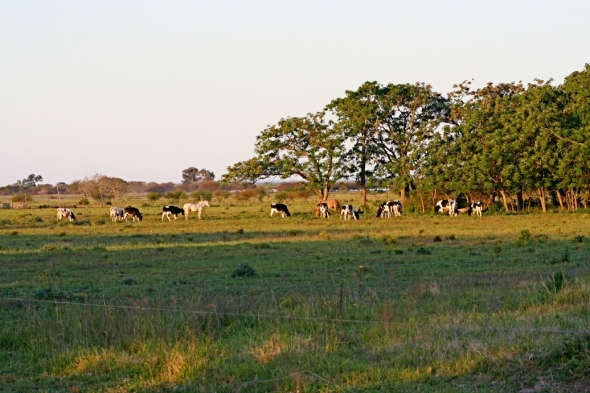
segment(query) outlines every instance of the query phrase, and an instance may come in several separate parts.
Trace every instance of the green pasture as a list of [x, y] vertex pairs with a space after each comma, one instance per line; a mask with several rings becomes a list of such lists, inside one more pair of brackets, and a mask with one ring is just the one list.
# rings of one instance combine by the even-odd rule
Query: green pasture
[[214, 205], [204, 210], [202, 219], [161, 221], [161, 206], [144, 206], [144, 199], [131, 201], [144, 214], [144, 221], [110, 222], [107, 207], [74, 208], [77, 222], [57, 221], [54, 207], [0, 211], [0, 391], [30, 392], [365, 392], [376, 391], [469, 392], [586, 391], [590, 384], [590, 215], [584, 212], [485, 215], [481, 218], [406, 213], [400, 218], [377, 219], [368, 211], [360, 221], [343, 222], [336, 214], [325, 220], [313, 216], [305, 202], [291, 203], [291, 218], [269, 217], [268, 203]]

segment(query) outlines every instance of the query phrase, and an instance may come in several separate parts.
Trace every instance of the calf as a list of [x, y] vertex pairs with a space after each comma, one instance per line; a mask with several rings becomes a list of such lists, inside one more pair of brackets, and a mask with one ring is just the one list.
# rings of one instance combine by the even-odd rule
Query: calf
[[163, 207], [162, 212], [163, 210], [162, 217], [162, 222], [164, 218], [165, 215], [167, 217], [169, 221], [171, 221], [169, 217], [172, 215], [174, 216], [176, 221], [179, 214], [185, 214], [183, 209], [176, 206], [168, 206], [168, 205]]
[[277, 204], [271, 204], [271, 209], [270, 216], [273, 217], [274, 213], [280, 213], [284, 219], [285, 215], [289, 218], [291, 214], [288, 209], [287, 205], [279, 203], [275, 203]]
[[118, 207], [111, 207], [110, 210], [110, 217], [113, 222], [119, 220], [117, 219], [121, 219], [121, 221], [124, 217], [124, 210]]
[[71, 210], [67, 208], [57, 208], [57, 219], [60, 220], [63, 218], [68, 218], [70, 222], [76, 220], [76, 218], [72, 210]]
[[341, 218], [344, 218], [345, 221], [347, 221], [350, 215], [351, 216], [356, 220], [359, 220], [360, 218], [361, 211], [355, 211], [353, 205], [350, 205], [346, 204], [348, 205], [343, 205], [341, 211]]
[[478, 201], [479, 202], [474, 202], [470, 204], [470, 211], [471, 209], [470, 216], [472, 212], [475, 212], [476, 215], [482, 218], [483, 206], [482, 202]]
[[327, 203], [325, 202], [321, 202], [318, 204], [320, 211], [320, 217], [323, 218], [329, 218], [329, 208]]
[[436, 204], [434, 209], [435, 213], [447, 213], [451, 216], [457, 216], [458, 214], [458, 207], [456, 201], [451, 199], [450, 200], [444, 199], [446, 200], [439, 200]]
[[132, 216], [133, 220], [134, 222], [137, 217], [138, 221], [142, 221], [142, 216], [140, 212], [137, 208], [129, 206], [124, 208], [124, 218], [126, 222], [127, 220], [127, 216]]

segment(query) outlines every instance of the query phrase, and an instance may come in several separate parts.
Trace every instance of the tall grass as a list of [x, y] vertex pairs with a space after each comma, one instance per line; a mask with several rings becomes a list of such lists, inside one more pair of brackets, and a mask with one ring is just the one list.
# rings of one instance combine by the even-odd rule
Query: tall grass
[[291, 219], [269, 218], [266, 205], [214, 206], [204, 211], [202, 220], [162, 221], [157, 207], [142, 207], [144, 222], [110, 222], [107, 208], [82, 208], [74, 210], [86, 226], [56, 221], [53, 208], [0, 212], [0, 390], [133, 391], [218, 391], [222, 392], [297, 391], [514, 391], [552, 379], [550, 389], [567, 389], [587, 378], [590, 271], [589, 217], [585, 214], [539, 214], [452, 218], [427, 214], [380, 220], [365, 216], [362, 221], [320, 220], [312, 215], [305, 203], [294, 204]]

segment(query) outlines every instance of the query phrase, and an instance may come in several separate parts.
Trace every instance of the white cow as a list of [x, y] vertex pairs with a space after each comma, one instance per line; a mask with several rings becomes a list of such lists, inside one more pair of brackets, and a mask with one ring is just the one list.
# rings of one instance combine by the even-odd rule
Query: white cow
[[118, 220], [118, 219], [122, 220], [124, 216], [124, 210], [118, 207], [111, 207], [110, 210], [110, 217], [113, 222]]
[[204, 207], [210, 207], [208, 201], [204, 200], [195, 204], [191, 203], [186, 203], [183, 207], [185, 218], [187, 220], [188, 220], [189, 212], [197, 212], [198, 214], [198, 219], [201, 219], [201, 213]]
[[57, 208], [57, 219], [60, 220], [63, 218], [68, 218], [70, 222], [76, 220], [76, 218], [72, 210], [71, 210], [67, 208]]

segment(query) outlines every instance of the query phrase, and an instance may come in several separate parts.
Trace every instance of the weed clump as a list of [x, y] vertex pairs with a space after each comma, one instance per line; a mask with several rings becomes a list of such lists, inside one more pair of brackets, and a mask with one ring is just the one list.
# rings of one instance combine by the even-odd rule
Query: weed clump
[[420, 246], [415, 250], [417, 255], [428, 255], [432, 254], [432, 250], [429, 249], [429, 248], [422, 246]]
[[12, 223], [11, 220], [7, 219], [4, 219], [0, 220], [0, 226], [4, 226], [13, 224]]
[[106, 221], [101, 219], [102, 220], [97, 220], [95, 221], [95, 225], [105, 225], [106, 223]]
[[495, 255], [499, 255], [502, 250], [501, 246], [501, 242], [497, 241], [494, 245], [492, 250]]
[[390, 235], [383, 235], [381, 239], [387, 245], [397, 245], [397, 240], [393, 237]]
[[122, 282], [125, 285], [136, 285], [137, 283], [137, 282], [134, 278], [128, 277], [126, 278], [124, 278]]
[[50, 251], [66, 251], [71, 249], [68, 245], [60, 243], [48, 243], [39, 248], [39, 251], [45, 252]]
[[[88, 220], [78, 220], [76, 221], [72, 221], [72, 224], [76, 226], [92, 226], [91, 222]], [[80, 215], [79, 213], [78, 215]]]
[[41, 300], [71, 300], [72, 296], [70, 293], [62, 291], [51, 289], [53, 288], [43, 288], [45, 289], [38, 290], [34, 292], [34, 298]]
[[531, 232], [528, 230], [522, 230], [520, 234], [520, 236], [516, 243], [517, 248], [518, 247], [522, 247], [523, 246], [531, 240]]
[[433, 242], [442, 242], [442, 238], [438, 235], [437, 235], [433, 238]]
[[544, 234], [540, 234], [535, 236], [536, 240], [540, 243], [545, 243], [547, 242], [549, 238], [548, 235]]
[[231, 276], [232, 278], [241, 277], [248, 277], [252, 278], [257, 276], [257, 273], [255, 269], [248, 264], [247, 263], [243, 263], [237, 268], [232, 272]]
[[43, 219], [39, 216], [33, 216], [35, 217], [31, 217], [29, 220], [30, 223], [42, 223], [43, 221]]
[[559, 257], [555, 258], [553, 258], [550, 262], [551, 265], [562, 263], [569, 263], [571, 260], [571, 256], [569, 248], [566, 247], [563, 252]]
[[245, 234], [244, 233], [244, 229], [242, 228], [240, 228], [236, 230], [236, 234], [241, 235]]
[[581, 375], [585, 377], [590, 376], [590, 334], [585, 334], [566, 339], [563, 343], [556, 348], [540, 361], [541, 365], [557, 373], [561, 374], [565, 377], [577, 376]]
[[578, 235], [573, 238], [573, 242], [578, 243], [582, 243], [585, 241], [586, 237], [583, 235]]
[[548, 292], [554, 294], [558, 293], [565, 288], [570, 280], [569, 278], [560, 271], [554, 273], [547, 279], [541, 283], [542, 287]]

